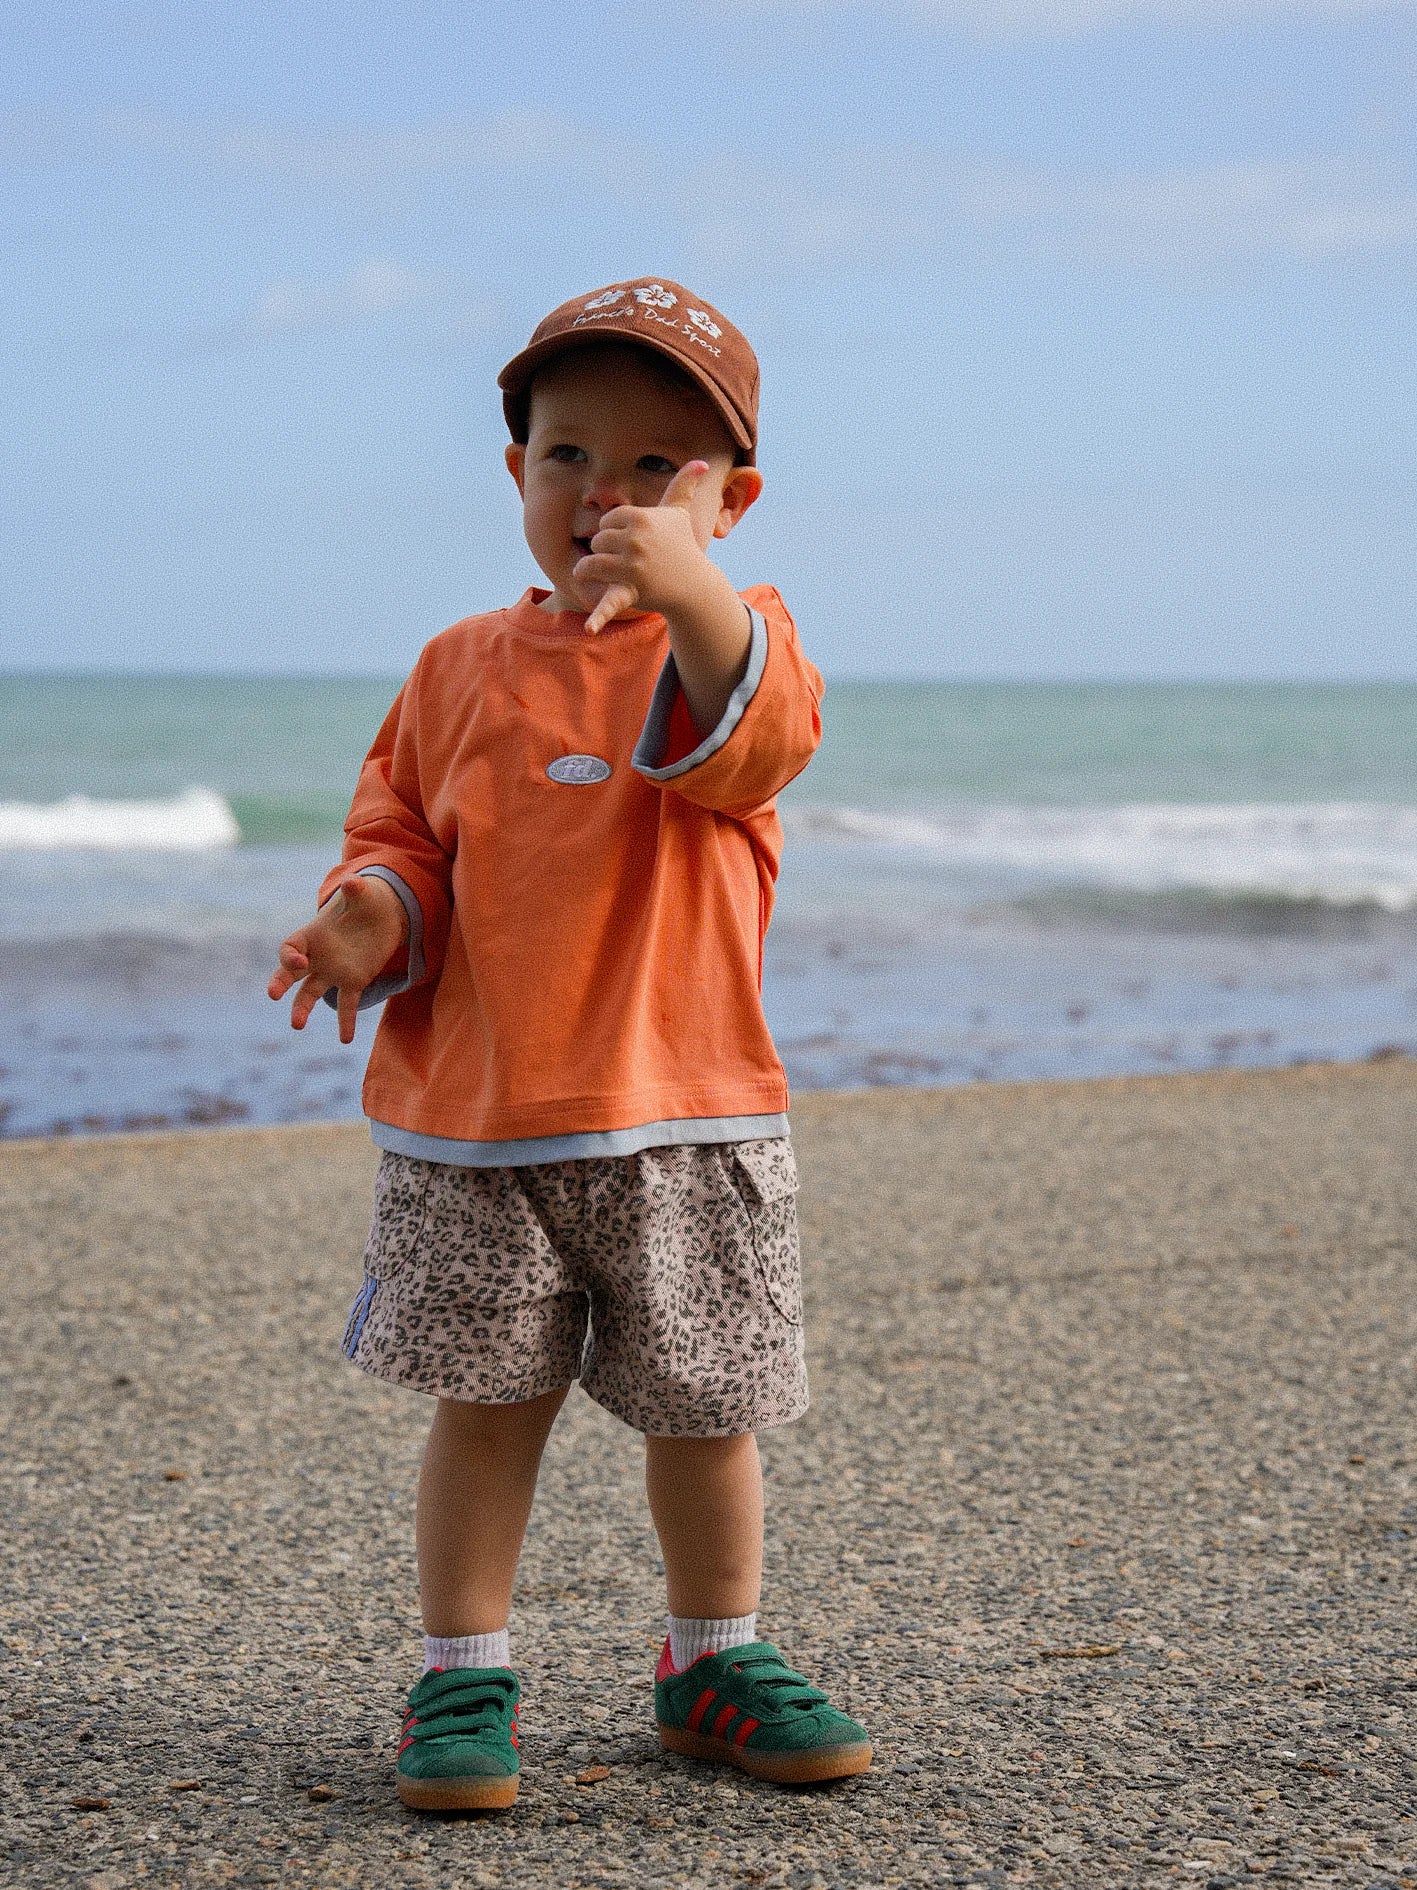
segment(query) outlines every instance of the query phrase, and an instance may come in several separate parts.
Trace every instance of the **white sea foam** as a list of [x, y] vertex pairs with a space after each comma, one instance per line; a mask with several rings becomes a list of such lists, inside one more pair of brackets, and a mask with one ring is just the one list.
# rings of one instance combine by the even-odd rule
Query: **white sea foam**
[[1368, 904], [1397, 913], [1417, 909], [1417, 806], [1328, 802], [1324, 803], [1187, 805], [1160, 803], [1081, 807], [963, 805], [910, 814], [811, 804], [786, 809], [784, 822], [798, 835], [852, 842], [886, 850], [926, 852], [942, 864], [985, 871], [995, 869], [1056, 882], [1144, 892], [1201, 889], [1226, 895], [1256, 895], [1348, 906]]
[[202, 851], [233, 846], [240, 840], [240, 827], [225, 797], [210, 788], [193, 787], [167, 800], [98, 800], [75, 794], [55, 803], [0, 802], [0, 849], [145, 849], [163, 851]]

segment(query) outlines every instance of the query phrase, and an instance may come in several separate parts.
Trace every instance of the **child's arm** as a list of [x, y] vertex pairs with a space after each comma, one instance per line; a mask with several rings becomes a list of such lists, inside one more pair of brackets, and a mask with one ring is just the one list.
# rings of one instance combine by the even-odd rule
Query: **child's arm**
[[794, 623], [779, 594], [771, 586], [757, 586], [738, 601], [746, 605], [751, 627], [747, 662], [718, 723], [698, 733], [697, 746], [685, 742], [681, 721], [682, 694], [676, 653], [669, 658], [656, 686], [631, 763], [644, 779], [715, 812], [746, 821], [769, 809], [777, 794], [806, 766], [820, 741], [822, 678], [803, 653]]
[[353, 1041], [356, 1011], [404, 991], [440, 972], [451, 916], [451, 857], [433, 830], [423, 802], [421, 759], [431, 742], [434, 775], [443, 767], [443, 756], [420, 711], [421, 678], [426, 661], [442, 640], [434, 639], [390, 709], [361, 770], [345, 830], [344, 860], [324, 878], [316, 917], [284, 940], [267, 992], [280, 1000], [299, 982], [291, 1013], [292, 1027], [302, 1029], [322, 996], [337, 1011], [341, 1041]]
[[656, 507], [621, 506], [606, 514], [592, 542], [591, 555], [577, 563], [574, 576], [585, 583], [604, 583], [608, 587], [587, 619], [586, 629], [595, 634], [620, 612], [636, 606], [661, 612], [666, 619], [680, 683], [693, 723], [702, 732], [716, 727], [745, 671], [752, 631], [748, 612], [726, 575], [708, 557], [695, 536], [691, 514], [696, 490], [709, 468], [707, 462], [694, 459], [679, 469]]
[[279, 1001], [299, 982], [291, 1013], [292, 1028], [303, 1029], [314, 1006], [330, 988], [337, 988], [339, 1036], [343, 1043], [353, 1042], [359, 1000], [365, 990], [409, 937], [409, 919], [397, 891], [385, 880], [371, 875], [348, 878], [320, 909], [315, 918], [289, 935], [279, 949], [279, 963], [268, 984], [268, 996]]

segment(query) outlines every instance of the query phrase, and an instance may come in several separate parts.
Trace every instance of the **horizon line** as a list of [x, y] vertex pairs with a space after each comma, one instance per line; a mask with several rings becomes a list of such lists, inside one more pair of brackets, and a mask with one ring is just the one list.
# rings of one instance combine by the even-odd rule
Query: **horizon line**
[[[1128, 673], [1037, 673], [1029, 674], [914, 671], [873, 672], [822, 670], [827, 684], [915, 685], [937, 683], [951, 686], [1200, 687], [1417, 687], [1417, 673], [1324, 674]], [[373, 684], [401, 685], [409, 672], [381, 671], [146, 669], [0, 667], [0, 682], [175, 682]]]

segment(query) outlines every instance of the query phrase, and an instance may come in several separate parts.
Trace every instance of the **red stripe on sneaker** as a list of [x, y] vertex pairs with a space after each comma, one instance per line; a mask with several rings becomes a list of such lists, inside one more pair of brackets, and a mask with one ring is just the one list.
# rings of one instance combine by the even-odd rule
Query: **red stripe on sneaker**
[[731, 1720], [737, 1716], [738, 1710], [736, 1706], [730, 1704], [724, 1706], [714, 1720], [711, 1731], [714, 1738], [722, 1739], [725, 1735], [727, 1727]]
[[715, 1689], [707, 1688], [701, 1693], [689, 1715], [687, 1725], [689, 1731], [697, 1733], [708, 1708], [718, 1696]]
[[756, 1719], [750, 1717], [745, 1719], [734, 1735], [733, 1743], [738, 1746], [744, 1746], [748, 1738], [758, 1727], [760, 1722]]
[[411, 1735], [403, 1739], [398, 1749], [399, 1755], [415, 1742], [415, 1738]]

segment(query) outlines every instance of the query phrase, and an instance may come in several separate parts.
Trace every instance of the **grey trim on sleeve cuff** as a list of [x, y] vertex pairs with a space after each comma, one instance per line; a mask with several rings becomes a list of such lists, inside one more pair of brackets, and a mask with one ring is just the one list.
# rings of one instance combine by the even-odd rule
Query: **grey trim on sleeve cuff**
[[734, 1117], [679, 1119], [655, 1122], [619, 1130], [500, 1141], [471, 1141], [430, 1136], [371, 1119], [371, 1136], [376, 1146], [391, 1152], [448, 1165], [477, 1167], [530, 1166], [559, 1161], [631, 1154], [653, 1147], [732, 1142], [785, 1137], [790, 1132], [786, 1113]]
[[768, 639], [766, 622], [760, 613], [748, 607], [752, 635], [745, 673], [731, 695], [718, 724], [689, 755], [667, 766], [656, 765], [667, 744], [671, 711], [680, 688], [678, 669], [671, 651], [658, 678], [640, 737], [632, 757], [632, 765], [644, 778], [656, 782], [668, 782], [704, 763], [724, 745], [741, 719], [762, 678], [767, 659]]
[[[421, 981], [426, 974], [423, 946], [423, 915], [417, 897], [407, 883], [392, 869], [376, 864], [359, 870], [358, 876], [378, 877], [390, 885], [400, 898], [409, 920], [408, 965], [404, 974], [388, 974], [371, 982], [361, 994], [358, 1009], [362, 1011], [381, 1003], [391, 996], [402, 993]], [[324, 993], [324, 1001], [332, 1008], [337, 1008], [339, 991], [335, 988]]]

